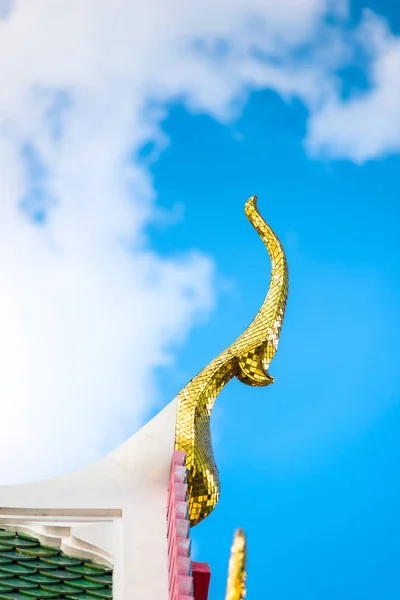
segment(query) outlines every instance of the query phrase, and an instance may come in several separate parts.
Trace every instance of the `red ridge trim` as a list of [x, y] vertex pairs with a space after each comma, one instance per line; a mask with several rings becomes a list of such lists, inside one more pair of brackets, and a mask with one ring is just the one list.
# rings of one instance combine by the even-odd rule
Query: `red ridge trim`
[[210, 566], [206, 563], [192, 562], [190, 550], [190, 522], [188, 516], [188, 501], [187, 470], [185, 464], [185, 452], [179, 451], [174, 451], [171, 469], [171, 473], [168, 494], [167, 517], [169, 582], [169, 600], [208, 600], [210, 580]]
[[186, 485], [187, 471], [185, 464], [185, 452], [174, 450], [168, 494], [167, 519], [169, 578], [169, 600], [194, 600], [193, 591], [192, 562], [190, 555], [190, 523], [188, 517], [187, 483]]
[[208, 598], [210, 582], [211, 574], [210, 567], [208, 563], [200, 562], [192, 562], [192, 573], [194, 586], [194, 596], [195, 600], [207, 600]]

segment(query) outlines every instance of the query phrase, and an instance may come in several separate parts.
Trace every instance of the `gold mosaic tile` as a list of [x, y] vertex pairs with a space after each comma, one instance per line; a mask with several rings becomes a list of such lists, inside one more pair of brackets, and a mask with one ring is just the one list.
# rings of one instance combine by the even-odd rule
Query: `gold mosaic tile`
[[210, 416], [215, 401], [222, 388], [235, 376], [244, 383], [251, 386], [265, 386], [274, 382], [274, 378], [267, 373], [269, 366], [277, 350], [288, 294], [288, 270], [284, 250], [278, 238], [259, 213], [257, 207], [257, 196], [252, 196], [245, 205], [246, 215], [260, 236], [268, 251], [271, 262], [271, 274], [269, 291], [261, 308], [253, 321], [241, 336], [188, 383], [178, 396], [175, 448], [186, 452], [186, 464], [188, 471], [189, 501], [189, 513], [191, 525], [195, 525], [208, 516], [215, 507], [219, 499], [220, 487], [218, 472], [214, 458], [210, 433]]
[[238, 529], [235, 533], [234, 540], [232, 545], [229, 566], [226, 600], [244, 600], [246, 593], [246, 556], [247, 552], [245, 535], [243, 529]]

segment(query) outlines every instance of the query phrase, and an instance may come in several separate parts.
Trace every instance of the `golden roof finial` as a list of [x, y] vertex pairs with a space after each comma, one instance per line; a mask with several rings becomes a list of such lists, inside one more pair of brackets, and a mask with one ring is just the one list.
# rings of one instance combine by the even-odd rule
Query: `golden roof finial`
[[240, 337], [191, 380], [178, 396], [175, 448], [186, 452], [186, 464], [188, 471], [189, 503], [189, 514], [191, 525], [195, 525], [208, 516], [218, 502], [220, 490], [219, 477], [213, 454], [210, 432], [210, 416], [216, 398], [224, 385], [236, 376], [243, 383], [253, 386], [267, 386], [275, 381], [268, 371], [269, 366], [276, 352], [285, 311], [288, 292], [288, 272], [286, 259], [282, 245], [276, 235], [258, 212], [256, 196], [252, 196], [245, 205], [246, 216], [259, 234], [267, 249], [271, 260], [271, 273], [269, 291], [261, 308], [253, 321]]
[[244, 600], [246, 593], [246, 560], [247, 556], [246, 540], [244, 532], [242, 529], [237, 529], [235, 533], [234, 540], [231, 548], [231, 552], [229, 564], [228, 579], [227, 585], [226, 600]]

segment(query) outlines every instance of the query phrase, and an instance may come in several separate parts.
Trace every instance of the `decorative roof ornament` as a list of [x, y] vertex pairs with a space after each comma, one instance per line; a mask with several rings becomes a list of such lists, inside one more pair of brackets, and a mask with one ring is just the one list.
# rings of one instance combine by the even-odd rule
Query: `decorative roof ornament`
[[257, 207], [257, 197], [253, 196], [246, 202], [245, 209], [246, 215], [266, 246], [271, 262], [271, 270], [270, 285], [265, 301], [251, 324], [237, 340], [218, 356], [187, 384], [178, 396], [175, 449], [186, 452], [186, 466], [188, 470], [189, 508], [189, 515], [191, 526], [196, 525], [208, 516], [217, 504], [220, 493], [220, 485], [219, 476], [213, 453], [210, 431], [210, 421], [211, 413], [215, 400], [222, 389], [234, 376], [249, 386], [266, 386], [274, 383], [274, 378], [269, 374], [268, 369], [277, 349], [288, 296], [288, 270], [286, 258], [282, 245], [276, 235], [260, 214]]
[[228, 581], [227, 585], [226, 600], [244, 600], [246, 593], [246, 563], [247, 553], [245, 533], [242, 529], [238, 529], [235, 533], [234, 539], [231, 550], [231, 554], [229, 564]]
[[[220, 486], [210, 438], [210, 418], [213, 405], [223, 386], [234, 377], [250, 386], [267, 386], [275, 381], [267, 370], [277, 349], [288, 293], [288, 274], [285, 254], [277, 237], [258, 212], [255, 195], [246, 202], [245, 213], [266, 246], [272, 263], [270, 287], [264, 303], [252, 323], [240, 337], [205, 368], [154, 418], [119, 447], [95, 463], [77, 471], [48, 480], [12, 485], [0, 485], [0, 600], [63, 598], [70, 600], [100, 599], [107, 600], [207, 600], [211, 574], [208, 564], [193, 562], [191, 556], [190, 528], [208, 516], [218, 502]], [[233, 543], [226, 600], [243, 600], [245, 593], [245, 537], [239, 529]]]

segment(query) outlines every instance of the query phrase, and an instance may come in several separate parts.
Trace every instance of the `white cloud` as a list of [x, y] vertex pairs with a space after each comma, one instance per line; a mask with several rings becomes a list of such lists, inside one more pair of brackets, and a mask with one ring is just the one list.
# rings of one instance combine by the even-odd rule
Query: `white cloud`
[[353, 38], [367, 57], [366, 76], [368, 80], [368, 88], [363, 92], [353, 93], [348, 100], [344, 101], [337, 95], [332, 95], [310, 119], [307, 146], [309, 150], [317, 155], [324, 154], [329, 157], [350, 159], [358, 163], [381, 157], [393, 153], [400, 153], [400, 39], [392, 34], [384, 21], [369, 11], [366, 11], [363, 20]]
[[[323, 24], [327, 12], [339, 23], [346, 15], [346, 3], [328, 0], [226, 0], [192, 3], [181, 0], [134, 2], [130, 0], [16, 0], [12, 6], [4, 0], [0, 5], [0, 166], [0, 282], [3, 292], [0, 304], [0, 357], [2, 368], [0, 388], [3, 405], [3, 432], [0, 438], [0, 477], [4, 482], [45, 475], [86, 462], [122, 436], [127, 419], [133, 429], [157, 397], [153, 369], [171, 359], [171, 348], [186, 336], [199, 314], [212, 308], [212, 261], [196, 253], [165, 259], [155, 253], [146, 237], [146, 226], [157, 214], [153, 185], [145, 166], [129, 159], [149, 139], [161, 148], [165, 141], [159, 128], [166, 100], [181, 99], [190, 109], [205, 111], [221, 120], [230, 118], [242, 107], [250, 89], [270, 87], [289, 98], [297, 94], [316, 112], [310, 138], [314, 148], [332, 145], [337, 131], [327, 131], [323, 114], [347, 109], [334, 102], [336, 67], [348, 58], [349, 49], [337, 25]], [[298, 61], [298, 47], [308, 48], [309, 60]], [[46, 216], [40, 227], [30, 222], [27, 213], [39, 220]]]

